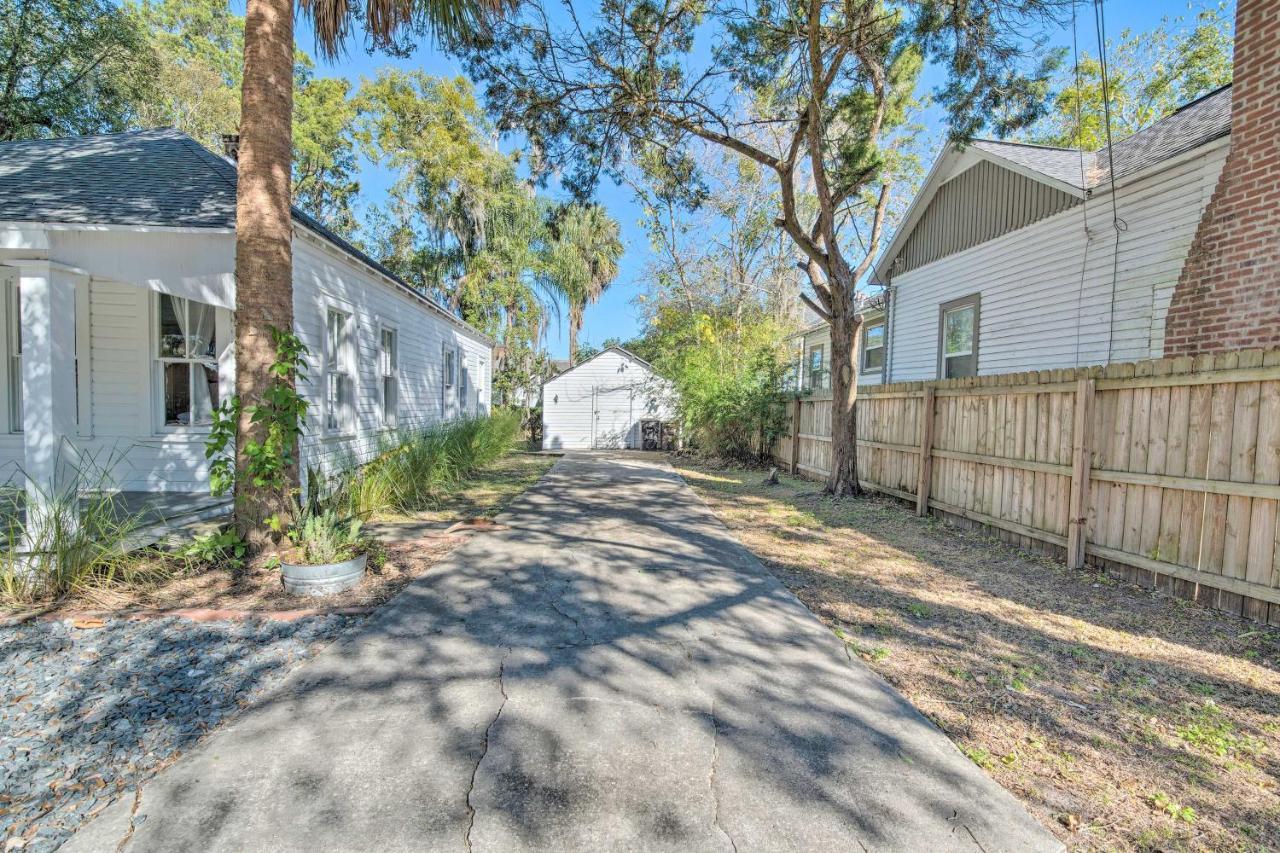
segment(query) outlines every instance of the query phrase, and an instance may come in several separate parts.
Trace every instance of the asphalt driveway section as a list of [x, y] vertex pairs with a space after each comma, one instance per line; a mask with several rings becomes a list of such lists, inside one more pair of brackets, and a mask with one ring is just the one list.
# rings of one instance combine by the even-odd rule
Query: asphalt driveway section
[[477, 534], [365, 623], [287, 678], [281, 689], [87, 826], [62, 849], [72, 851], [272, 850], [617, 851], [960, 850], [1059, 850], [1059, 844], [887, 684], [868, 670], [745, 549], [666, 464], [652, 456], [568, 455], [498, 519], [501, 528]]

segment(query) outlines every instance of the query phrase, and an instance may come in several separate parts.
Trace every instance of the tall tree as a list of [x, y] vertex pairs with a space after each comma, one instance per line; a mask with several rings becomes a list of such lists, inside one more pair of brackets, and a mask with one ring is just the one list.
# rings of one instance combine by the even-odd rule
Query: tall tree
[[[294, 72], [294, 0], [247, 0], [244, 39], [236, 241], [236, 391], [243, 408], [236, 429], [236, 525], [256, 548], [268, 539], [267, 518], [288, 515], [291, 509], [287, 500], [253, 488], [246, 473], [250, 462], [244, 450], [250, 441], [262, 442], [264, 426], [253, 421], [247, 410], [260, 402], [273, 383], [271, 367], [275, 357], [271, 328], [292, 329], [291, 161]], [[499, 9], [496, 0], [369, 0], [361, 9], [347, 0], [300, 0], [323, 54], [337, 57], [357, 23], [365, 29], [373, 47], [405, 50], [400, 37], [430, 32], [445, 37], [484, 32], [487, 19]], [[297, 489], [297, 470], [289, 472], [289, 481]]]
[[129, 9], [119, 7], [108, 0], [0, 0], [0, 141], [39, 137], [110, 132], [126, 129], [134, 118], [134, 106], [145, 99], [154, 82], [157, 59], [149, 44], [142, 21]]
[[472, 86], [463, 78], [439, 78], [420, 72], [386, 70], [363, 84], [357, 99], [361, 115], [358, 134], [364, 154], [397, 175], [384, 204], [375, 209], [368, 235], [372, 251], [416, 287], [443, 300], [499, 342], [494, 361], [494, 389], [505, 395], [532, 386], [539, 370], [535, 344], [556, 298], [540, 276], [546, 245], [545, 206], [529, 182], [518, 175], [518, 158], [501, 153], [494, 143], [495, 131], [476, 101]]
[[624, 251], [618, 223], [600, 206], [595, 204], [570, 204], [562, 210], [552, 223], [553, 236], [548, 261], [548, 274], [563, 295], [568, 307], [569, 345], [568, 359], [571, 367], [577, 360], [577, 340], [584, 321], [585, 308], [597, 302], [618, 274], [620, 259]]
[[[1116, 40], [1107, 40], [1107, 92], [1110, 101], [1112, 141], [1118, 141], [1163, 118], [1182, 105], [1232, 81], [1234, 18], [1226, 2], [1198, 11], [1189, 21], [1186, 17], [1164, 16], [1156, 27], [1147, 31], [1122, 30]], [[1051, 113], [1031, 129], [1028, 137], [1043, 144], [1098, 150], [1108, 144], [1103, 99], [1102, 64], [1097, 56], [1082, 50], [1077, 68], [1065, 67], [1053, 82], [1057, 93]]]
[[[799, 249], [820, 312], [830, 320], [833, 349], [833, 461], [828, 490], [841, 495], [859, 492], [855, 446], [855, 344], [861, 322], [855, 290], [879, 246], [890, 194], [883, 180], [884, 144], [903, 122], [923, 60], [932, 58], [948, 75], [936, 97], [949, 113], [952, 136], [963, 140], [988, 122], [1002, 135], [1028, 124], [1041, 114], [1050, 67], [1030, 67], [1027, 57], [1039, 47], [1027, 31], [1068, 6], [1069, 0], [672, 0], [604, 0], [597, 16], [581, 18], [569, 3], [559, 15], [547, 9], [544, 0], [530, 0], [526, 14], [498, 25], [488, 38], [473, 40], [464, 54], [473, 78], [483, 82], [501, 127], [521, 127], [549, 162], [564, 169], [567, 185], [583, 193], [639, 146], [656, 144], [675, 153], [695, 136], [755, 162], [776, 177], [779, 194], [777, 224]], [[860, 247], [850, 253], [843, 232], [851, 205], [865, 211], [870, 226]], [[758, 120], [770, 128], [776, 144], [753, 141]], [[763, 118], [746, 121], [741, 98], [749, 97]], [[800, 193], [810, 188], [815, 208], [809, 215], [800, 207]]]

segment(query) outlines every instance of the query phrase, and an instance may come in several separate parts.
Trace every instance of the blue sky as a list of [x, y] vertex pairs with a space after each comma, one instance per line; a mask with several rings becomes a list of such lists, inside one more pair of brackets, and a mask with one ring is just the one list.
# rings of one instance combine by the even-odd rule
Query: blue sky
[[[640, 211], [629, 190], [606, 181], [599, 189], [598, 199], [621, 224], [626, 251], [618, 278], [600, 301], [586, 310], [583, 340], [597, 345], [609, 337], [631, 338], [639, 332], [638, 313], [631, 300], [642, 290], [640, 277], [650, 250], [640, 222]], [[354, 47], [347, 56], [333, 62], [317, 61], [317, 75], [343, 76], [357, 83], [361, 77], [373, 76], [379, 67], [419, 68], [436, 75], [455, 75], [463, 73], [458, 63], [430, 47], [423, 47], [406, 60], [377, 55], [372, 56]], [[1140, 30], [1153, 28], [1165, 15], [1178, 16], [1189, 11], [1186, 0], [1106, 0], [1107, 32], [1113, 37], [1125, 28]], [[366, 165], [361, 174], [362, 195], [366, 201], [376, 201], [389, 183], [389, 175]], [[1080, 47], [1096, 54], [1096, 36], [1093, 29], [1092, 2], [1081, 0], [1079, 20]], [[548, 343], [552, 357], [563, 358], [567, 351], [567, 331], [553, 322]], [[300, 47], [316, 56], [304, 23], [300, 22], [298, 33]], [[1053, 44], [1071, 46], [1070, 27], [1051, 36]], [[926, 70], [921, 87], [927, 89], [940, 83], [940, 74]], [[934, 136], [940, 136], [939, 116], [926, 116]]]

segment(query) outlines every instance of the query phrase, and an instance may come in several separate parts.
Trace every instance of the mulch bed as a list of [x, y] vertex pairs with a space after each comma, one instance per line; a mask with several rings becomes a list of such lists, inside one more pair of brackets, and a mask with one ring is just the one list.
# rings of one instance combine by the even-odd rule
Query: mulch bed
[[1245, 621], [1014, 549], [994, 539], [916, 516], [889, 498], [830, 499], [816, 483], [783, 477], [779, 486], [763, 486], [760, 471], [685, 467], [680, 473], [790, 589], [861, 657], [945, 731], [966, 755], [1024, 802], [1031, 813], [1073, 850], [1280, 850], [1280, 630]]

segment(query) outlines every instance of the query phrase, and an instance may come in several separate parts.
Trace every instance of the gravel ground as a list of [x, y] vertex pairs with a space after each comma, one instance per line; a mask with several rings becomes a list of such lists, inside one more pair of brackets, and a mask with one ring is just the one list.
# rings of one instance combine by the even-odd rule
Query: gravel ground
[[198, 623], [175, 618], [133, 622], [113, 620], [98, 628], [77, 628], [68, 622], [36, 622], [0, 629], [0, 827], [1, 851], [47, 851], [57, 849], [83, 822], [198, 741], [208, 731], [274, 686], [292, 666], [310, 657], [361, 617], [321, 616], [290, 622], [255, 621]]

